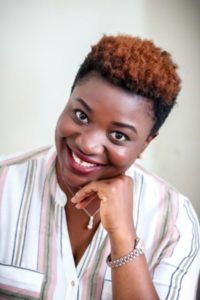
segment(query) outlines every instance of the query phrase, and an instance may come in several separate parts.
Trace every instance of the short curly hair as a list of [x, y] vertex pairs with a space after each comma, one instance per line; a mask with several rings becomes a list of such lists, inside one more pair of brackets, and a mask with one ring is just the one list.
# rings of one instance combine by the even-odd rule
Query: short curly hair
[[77, 83], [91, 73], [95, 72], [110, 83], [132, 93], [142, 96], [152, 103], [152, 107], [154, 118], [154, 124], [152, 129], [150, 135], [156, 134], [170, 112], [176, 101], [177, 96], [180, 90], [181, 79], [177, 73], [177, 65], [173, 62], [169, 53], [154, 45], [153, 41], [127, 35], [109, 36], [104, 35], [96, 45], [94, 45], [77, 72], [74, 82], [72, 86], [72, 91]]

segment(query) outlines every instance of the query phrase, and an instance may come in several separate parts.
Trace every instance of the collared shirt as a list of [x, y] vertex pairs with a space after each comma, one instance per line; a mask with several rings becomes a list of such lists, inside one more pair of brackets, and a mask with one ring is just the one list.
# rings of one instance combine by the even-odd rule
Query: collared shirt
[[[110, 268], [106, 264], [106, 259], [111, 250], [108, 236], [101, 223], [77, 266], [75, 266], [69, 236], [64, 206], [68, 200], [58, 185], [55, 168], [56, 152], [55, 148], [51, 147], [31, 152], [15, 157], [4, 159], [0, 162], [0, 299], [40, 299], [69, 300], [112, 299], [112, 285]], [[154, 176], [135, 164], [127, 173], [134, 179], [134, 209], [133, 216], [137, 234], [145, 242], [145, 254], [153, 281], [160, 299], [195, 299], [195, 294], [200, 263], [199, 240], [199, 226], [197, 217], [188, 199], [159, 178]]]

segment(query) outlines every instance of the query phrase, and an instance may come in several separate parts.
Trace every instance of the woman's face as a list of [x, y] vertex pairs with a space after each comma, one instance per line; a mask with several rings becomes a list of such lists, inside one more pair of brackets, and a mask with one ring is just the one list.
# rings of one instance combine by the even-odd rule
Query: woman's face
[[58, 159], [57, 162], [57, 172], [59, 183], [63, 186], [71, 185], [71, 188], [77, 189], [91, 181], [109, 178], [117, 176], [123, 173], [128, 169], [138, 156], [146, 147], [152, 138], [149, 136], [153, 123], [151, 108], [151, 104], [139, 96], [132, 95], [119, 88], [112, 85], [96, 75], [92, 75], [75, 86], [67, 104], [58, 121], [55, 134]]

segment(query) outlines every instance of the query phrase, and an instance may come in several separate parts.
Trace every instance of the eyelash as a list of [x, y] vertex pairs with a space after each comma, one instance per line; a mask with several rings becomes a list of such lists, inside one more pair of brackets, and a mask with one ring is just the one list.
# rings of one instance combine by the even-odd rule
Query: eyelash
[[[117, 131], [112, 131], [109, 135], [111, 138], [112, 142], [118, 145], [120, 145], [125, 142], [130, 140], [128, 136], [122, 132], [115, 130]], [[79, 123], [80, 124], [87, 125], [89, 122], [88, 116], [83, 111], [78, 109], [74, 109], [73, 111], [75, 119], [75, 121]], [[123, 141], [117, 140], [119, 139], [114, 139], [112, 135], [113, 133], [115, 134], [119, 134], [123, 136], [124, 138], [124, 140]], [[85, 122], [78, 117], [78, 113], [82, 114], [86, 117], [87, 121], [88, 122]]]
[[[82, 111], [78, 109], [76, 109], [72, 112], [74, 112], [75, 120], [79, 122], [78, 123], [84, 124], [88, 124], [88, 118], [86, 114]], [[87, 118], [87, 122], [86, 123], [78, 117], [77, 113], [78, 114], [79, 113], [83, 115]]]
[[[110, 135], [112, 139], [114, 142], [114, 143], [119, 144], [123, 143], [127, 141], [129, 141], [129, 137], [125, 134], [119, 131], [113, 131]], [[113, 132], [115, 134], [119, 134], [123, 136], [124, 138], [124, 140], [114, 139], [112, 136]]]

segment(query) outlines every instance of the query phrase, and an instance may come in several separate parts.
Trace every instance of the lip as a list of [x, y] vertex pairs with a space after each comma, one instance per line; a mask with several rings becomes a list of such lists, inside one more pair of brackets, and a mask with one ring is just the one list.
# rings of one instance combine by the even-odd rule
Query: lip
[[93, 160], [87, 156], [76, 150], [71, 149], [68, 145], [68, 147], [71, 151], [72, 152], [82, 160], [88, 163], [89, 163], [101, 166], [105, 166], [105, 164], [103, 164], [97, 161]]
[[[67, 144], [66, 146], [68, 158], [68, 161], [71, 168], [75, 173], [84, 174], [88, 174], [96, 171], [105, 166], [105, 164], [101, 164], [87, 157], [83, 154], [76, 150], [72, 150]], [[94, 166], [88, 166], [86, 167], [79, 164], [75, 161], [72, 155], [72, 152], [80, 159], [88, 163], [94, 164], [92, 165]]]

